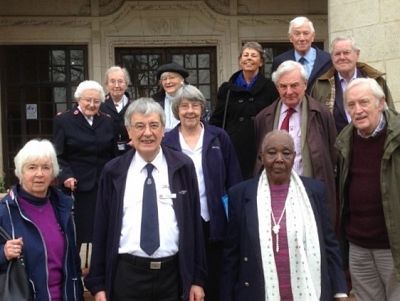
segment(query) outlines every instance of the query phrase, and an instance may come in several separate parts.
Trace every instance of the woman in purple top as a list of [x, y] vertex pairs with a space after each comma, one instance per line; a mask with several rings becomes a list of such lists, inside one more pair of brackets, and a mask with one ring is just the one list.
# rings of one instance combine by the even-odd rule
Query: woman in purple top
[[68, 301], [83, 300], [83, 291], [80, 276], [80, 262], [75, 241], [75, 233], [72, 215], [72, 199], [50, 185], [60, 171], [53, 145], [47, 140], [38, 140], [34, 139], [25, 144], [15, 157], [15, 173], [19, 180], [19, 184], [15, 185], [0, 203], [0, 225], [14, 238], [7, 241], [0, 241], [0, 272], [5, 269], [8, 261], [18, 257], [23, 253], [27, 275], [29, 280], [33, 300], [40, 301]]

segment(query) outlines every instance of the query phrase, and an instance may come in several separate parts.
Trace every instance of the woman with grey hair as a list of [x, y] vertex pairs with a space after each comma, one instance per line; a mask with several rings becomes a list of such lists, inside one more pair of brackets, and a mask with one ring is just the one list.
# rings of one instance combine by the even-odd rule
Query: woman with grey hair
[[231, 139], [237, 154], [240, 163], [242, 174], [245, 179], [252, 177], [253, 173], [253, 169], [257, 155], [256, 151], [254, 127], [253, 121], [258, 112], [273, 102], [278, 96], [276, 89], [271, 80], [265, 78], [261, 71], [265, 62], [264, 50], [260, 44], [256, 42], [248, 42], [243, 45], [239, 58], [239, 64], [241, 69], [232, 75], [229, 81], [222, 84], [218, 90], [216, 106], [214, 111], [210, 119], [210, 124], [226, 129]]
[[72, 216], [72, 199], [50, 185], [60, 171], [53, 145], [47, 140], [38, 140], [34, 139], [26, 143], [14, 158], [15, 166], [15, 173], [19, 180], [18, 184], [12, 187], [9, 193], [0, 203], [0, 224], [9, 234], [12, 239], [0, 242], [0, 270], [4, 271], [7, 267], [8, 262], [23, 255], [31, 293], [31, 298], [38, 301], [63, 300], [68, 301], [83, 300], [83, 291], [80, 276], [80, 265], [79, 256], [75, 242], [75, 231]]
[[240, 167], [232, 144], [229, 137], [224, 130], [201, 121], [204, 113], [206, 100], [200, 90], [191, 85], [184, 85], [177, 93], [172, 105], [173, 116], [181, 122], [174, 128], [165, 134], [163, 144], [188, 155], [194, 163], [198, 181], [201, 213], [206, 249], [207, 262], [209, 279], [205, 287], [206, 300], [218, 300], [222, 252], [222, 243], [224, 238], [227, 221], [225, 197], [227, 189], [242, 180]]
[[99, 111], [100, 105], [104, 100], [105, 96], [102, 86], [98, 83], [94, 81], [85, 81], [80, 83], [76, 90], [75, 95], [77, 102], [77, 106], [66, 112], [59, 114], [54, 118], [53, 137], [58, 159], [61, 169], [58, 179], [63, 188], [69, 192], [73, 192], [75, 199], [75, 220], [77, 232], [77, 242], [79, 247], [84, 242], [91, 242], [95, 206], [97, 194], [97, 184], [104, 165], [108, 161], [116, 155], [116, 147], [112, 117]]

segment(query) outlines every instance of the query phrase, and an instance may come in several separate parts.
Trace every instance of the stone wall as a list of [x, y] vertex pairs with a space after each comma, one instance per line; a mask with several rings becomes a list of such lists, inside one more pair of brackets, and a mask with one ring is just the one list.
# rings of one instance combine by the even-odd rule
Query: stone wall
[[386, 73], [386, 78], [397, 108], [400, 109], [400, 40], [398, 37], [400, 30], [400, 16], [398, 13], [400, 9], [400, 2], [397, 0], [328, 0], [328, 22], [329, 26], [330, 40], [340, 35], [348, 35], [353, 36], [361, 50], [360, 60], [369, 64], [381, 71]]

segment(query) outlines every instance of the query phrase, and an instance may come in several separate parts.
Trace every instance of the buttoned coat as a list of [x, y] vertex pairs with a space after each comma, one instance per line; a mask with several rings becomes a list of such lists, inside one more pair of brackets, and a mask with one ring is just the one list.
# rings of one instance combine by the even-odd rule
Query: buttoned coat
[[[320, 180], [326, 184], [328, 193], [328, 206], [330, 213], [330, 219], [334, 225], [336, 222], [336, 201], [335, 188], [334, 169], [336, 165], [336, 152], [334, 147], [336, 136], [336, 130], [333, 116], [325, 106], [308, 96], [303, 100], [307, 101], [306, 122], [306, 133], [301, 133], [306, 135], [305, 139], [305, 143], [308, 149], [309, 158], [309, 162], [306, 162], [308, 157], [302, 156], [303, 162], [312, 168], [313, 178]], [[256, 140], [258, 152], [260, 155], [262, 142], [266, 134], [274, 129], [274, 124], [277, 124], [276, 116], [279, 116], [280, 100], [278, 100], [270, 106], [266, 108], [257, 115], [255, 123]], [[255, 170], [256, 173], [260, 170], [262, 165], [261, 160], [257, 160]]]
[[105, 113], [109, 115], [113, 121], [114, 129], [115, 140], [118, 146], [118, 154], [122, 154], [131, 148], [127, 144], [130, 140], [124, 121], [124, 115], [126, 110], [130, 103], [129, 95], [125, 94], [128, 98], [128, 103], [122, 108], [119, 113], [116, 108], [112, 98], [110, 94], [107, 94], [105, 100], [100, 107], [100, 111]]
[[277, 90], [271, 80], [267, 79], [261, 74], [259, 74], [252, 89], [249, 91], [235, 85], [236, 79], [242, 71], [238, 71], [232, 75], [229, 81], [222, 84], [218, 90], [216, 106], [209, 121], [209, 123], [218, 127], [223, 127], [224, 114], [226, 101], [228, 101], [227, 106], [225, 130], [230, 137], [238, 158], [243, 177], [245, 179], [251, 178], [256, 157], [254, 125], [254, 119], [258, 112], [273, 103], [274, 100], [278, 98]]
[[[133, 149], [106, 164], [100, 180], [95, 220], [92, 256], [89, 274], [85, 280], [85, 284], [92, 294], [106, 290], [107, 300], [111, 300], [111, 294], [118, 257], [118, 251], [122, 227], [124, 195], [128, 170], [135, 153]], [[180, 152], [175, 151], [167, 147], [163, 147], [162, 150], [167, 162], [171, 194], [177, 194], [173, 201], [173, 205], [179, 230], [179, 253], [179, 272], [182, 289], [182, 300], [187, 301], [191, 285], [195, 284], [204, 287], [206, 275], [206, 267], [204, 243], [200, 213], [200, 205], [196, 174], [194, 165], [190, 158]]]
[[[229, 219], [227, 238], [225, 243], [222, 279], [221, 284], [221, 294], [220, 301], [265, 301], [265, 279], [268, 275], [264, 276], [260, 245], [259, 224], [257, 210], [257, 192], [259, 176], [235, 186], [228, 191], [229, 199]], [[321, 257], [321, 295], [320, 300], [327, 301], [332, 301], [335, 293], [347, 293], [345, 277], [341, 269], [342, 264], [338, 244], [331, 225], [328, 220], [328, 214], [325, 206], [326, 200], [326, 188], [321, 182], [309, 178], [301, 177], [314, 213], [320, 243]]]
[[[202, 164], [205, 188], [206, 192], [208, 209], [210, 216], [210, 240], [215, 241], [222, 241], [225, 235], [227, 220], [222, 200], [222, 198], [227, 192], [228, 188], [238, 183], [242, 180], [239, 163], [237, 159], [235, 151], [229, 137], [223, 129], [204, 123], [204, 131], [202, 151]], [[179, 125], [164, 135], [163, 144], [178, 151], [182, 151], [179, 139]]]
[[[306, 93], [310, 93], [316, 79], [326, 72], [332, 65], [331, 58], [329, 53], [320, 49], [316, 47], [312, 47], [316, 50], [316, 57], [313, 68], [309, 77], [308, 80]], [[296, 61], [295, 54], [295, 50], [291, 49], [281, 54], [274, 58], [273, 57], [272, 71], [276, 70], [282, 62], [289, 60]]]

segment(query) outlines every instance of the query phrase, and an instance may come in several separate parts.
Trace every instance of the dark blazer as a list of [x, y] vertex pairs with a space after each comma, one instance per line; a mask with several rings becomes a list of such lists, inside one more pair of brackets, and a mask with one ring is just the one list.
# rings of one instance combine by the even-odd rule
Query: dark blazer
[[[227, 238], [225, 243], [222, 280], [221, 285], [221, 301], [265, 301], [265, 295], [264, 276], [263, 272], [258, 228], [257, 197], [258, 177], [241, 183], [229, 190], [229, 218]], [[332, 301], [335, 293], [347, 293], [345, 277], [341, 269], [341, 261], [339, 247], [334, 233], [328, 218], [328, 214], [325, 207], [326, 199], [326, 188], [321, 182], [308, 178], [302, 177], [316, 220], [321, 252], [321, 301]]]
[[218, 127], [222, 127], [227, 96], [230, 90], [227, 109], [225, 129], [230, 137], [238, 157], [243, 177], [245, 179], [251, 178], [253, 174], [253, 169], [256, 156], [254, 125], [254, 119], [258, 112], [273, 103], [278, 96], [277, 90], [271, 80], [267, 79], [261, 74], [259, 74], [252, 89], [249, 91], [235, 85], [236, 79], [242, 71], [238, 71], [232, 75], [229, 81], [222, 84], [218, 90], [216, 106], [209, 121], [209, 123]]
[[[331, 58], [329, 53], [318, 48], [313, 46], [316, 51], [316, 59], [312, 70], [308, 80], [307, 89], [306, 93], [310, 93], [312, 87], [316, 79], [326, 72], [332, 65]], [[295, 60], [295, 52], [293, 48], [273, 58], [272, 71], [273, 73], [277, 69], [282, 62], [289, 60]]]
[[[204, 132], [202, 152], [202, 165], [208, 205], [210, 216], [210, 240], [219, 241], [224, 238], [226, 230], [227, 220], [224, 207], [221, 199], [227, 192], [228, 188], [238, 183], [242, 180], [239, 163], [237, 159], [235, 151], [229, 137], [223, 129], [204, 123]], [[176, 150], [182, 151], [179, 139], [179, 125], [165, 134], [163, 144]]]
[[58, 177], [62, 186], [66, 179], [73, 177], [78, 180], [77, 187], [78, 191], [89, 191], [94, 188], [99, 178], [104, 165], [108, 161], [116, 155], [116, 145], [114, 135], [113, 121], [109, 116], [101, 112], [94, 116], [93, 123], [91, 127], [81, 112], [76, 107], [71, 110], [65, 112], [58, 115], [54, 118], [53, 135], [53, 141], [56, 149], [57, 157], [60, 167], [60, 173]]
[[107, 114], [111, 117], [113, 121], [115, 140], [117, 144], [118, 148], [118, 154], [122, 154], [130, 149], [130, 146], [126, 144], [130, 141], [129, 136], [124, 123], [124, 115], [126, 110], [130, 103], [129, 95], [125, 94], [128, 98], [128, 103], [122, 108], [120, 112], [116, 110], [115, 106], [110, 94], [107, 94], [105, 101], [101, 105], [99, 110]]
[[[89, 274], [85, 280], [86, 287], [94, 294], [101, 290], [105, 290], [109, 301], [113, 284], [117, 262], [119, 244], [122, 225], [123, 207], [123, 201], [128, 169], [135, 153], [133, 149], [107, 163], [100, 179], [93, 237], [93, 247]], [[187, 301], [191, 285], [195, 284], [204, 287], [206, 275], [206, 267], [204, 243], [200, 213], [200, 203], [195, 168], [190, 158], [180, 152], [175, 151], [163, 146], [163, 151], [168, 165], [170, 189], [172, 193], [176, 193], [176, 198], [172, 200], [179, 230], [179, 266], [182, 289], [182, 300]]]

